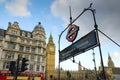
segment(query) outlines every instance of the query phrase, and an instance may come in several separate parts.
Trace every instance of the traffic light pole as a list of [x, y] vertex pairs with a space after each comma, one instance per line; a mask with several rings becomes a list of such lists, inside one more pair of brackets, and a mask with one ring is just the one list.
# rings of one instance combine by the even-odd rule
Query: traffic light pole
[[18, 72], [19, 68], [19, 64], [21, 57], [22, 56], [18, 55], [18, 58], [16, 62], [17, 62], [16, 67], [15, 75], [15, 79], [13, 80], [17, 80]]

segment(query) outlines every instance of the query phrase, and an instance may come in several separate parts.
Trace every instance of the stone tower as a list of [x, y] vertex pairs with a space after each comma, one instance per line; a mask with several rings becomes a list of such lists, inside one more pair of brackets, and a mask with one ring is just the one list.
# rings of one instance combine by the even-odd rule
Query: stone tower
[[53, 76], [55, 69], [55, 44], [54, 44], [52, 35], [50, 34], [49, 40], [48, 41], [47, 48], [46, 61], [46, 76], [47, 80], [51, 80], [49, 79], [54, 77]]

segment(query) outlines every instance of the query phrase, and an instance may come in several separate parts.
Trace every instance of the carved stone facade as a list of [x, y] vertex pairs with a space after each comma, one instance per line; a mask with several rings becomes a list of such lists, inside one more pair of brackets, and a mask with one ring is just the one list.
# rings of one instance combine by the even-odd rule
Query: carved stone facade
[[7, 30], [1, 29], [0, 30], [0, 70], [7, 70], [9, 69], [10, 61], [16, 61], [16, 58], [17, 60], [19, 54], [23, 57], [27, 58], [29, 61], [28, 70], [26, 71], [31, 71], [35, 72], [33, 71], [45, 72], [46, 60], [46, 36], [45, 31], [43, 27], [40, 22], [35, 26], [32, 32], [24, 30], [21, 30], [19, 26], [19, 23], [18, 22], [14, 22], [13, 25], [10, 21], [8, 24], [8, 26]]

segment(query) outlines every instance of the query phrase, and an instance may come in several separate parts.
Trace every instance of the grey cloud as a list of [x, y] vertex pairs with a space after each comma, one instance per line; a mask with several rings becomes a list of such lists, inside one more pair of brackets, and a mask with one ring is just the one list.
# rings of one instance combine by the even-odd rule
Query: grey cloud
[[119, 9], [120, 5], [120, 1], [118, 0], [113, 0], [105, 1], [101, 0], [103, 1], [98, 1], [95, 3], [95, 7], [97, 11], [96, 15], [98, 18], [98, 22], [100, 26], [99, 28], [104, 32], [110, 36], [112, 38], [117, 41], [120, 41], [119, 35], [120, 29], [119, 24], [120, 26], [120, 7]]
[[[110, 1], [106, 0], [92, 0], [93, 4], [92, 8], [96, 9], [96, 18], [99, 29], [105, 33], [114, 40], [118, 42], [120, 42], [119, 32], [120, 32], [120, 7], [119, 9], [120, 5], [120, 0], [108, 0]], [[69, 15], [68, 4], [63, 4], [59, 3], [60, 0], [54, 0], [56, 1], [52, 4], [51, 9], [53, 14], [61, 18], [61, 19], [65, 21], [65, 23], [69, 23]], [[88, 7], [90, 3], [90, 1], [82, 0], [71, 0], [70, 4], [72, 8], [72, 15], [73, 19], [80, 14], [83, 10], [83, 9]], [[88, 12], [87, 12], [74, 23], [77, 24], [81, 26], [82, 26], [81, 29], [83, 28], [84, 32], [83, 33], [87, 31], [91, 28], [91, 25], [93, 28], [93, 23], [91, 23], [92, 18], [90, 13]]]

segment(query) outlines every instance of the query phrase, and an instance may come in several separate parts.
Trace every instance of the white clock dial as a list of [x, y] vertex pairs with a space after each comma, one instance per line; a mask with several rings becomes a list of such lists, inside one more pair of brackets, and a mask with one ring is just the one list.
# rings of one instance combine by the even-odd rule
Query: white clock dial
[[51, 49], [49, 50], [54, 51], [54, 48], [52, 47], [49, 48]]

